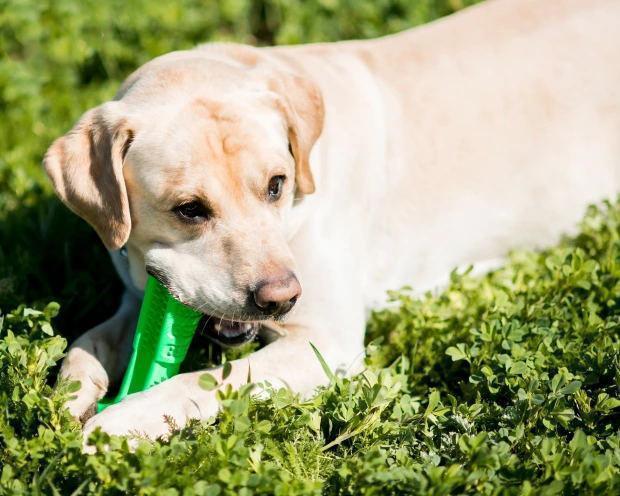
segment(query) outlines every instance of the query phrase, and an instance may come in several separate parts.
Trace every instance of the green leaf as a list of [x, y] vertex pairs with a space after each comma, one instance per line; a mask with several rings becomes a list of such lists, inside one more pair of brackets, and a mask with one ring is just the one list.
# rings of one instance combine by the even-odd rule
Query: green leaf
[[469, 358], [466, 352], [465, 347], [466, 345], [460, 342], [456, 347], [452, 346], [447, 348], [445, 353], [452, 358], [453, 361], [465, 360], [469, 362]]
[[427, 416], [433, 412], [436, 408], [438, 405], [440, 401], [440, 394], [439, 392], [435, 390], [430, 394], [428, 404], [425, 412], [425, 416]]
[[520, 361], [512, 363], [509, 369], [509, 373], [512, 375], [521, 375], [525, 374], [528, 370], [527, 364], [525, 362]]
[[579, 390], [582, 384], [581, 381], [574, 381], [565, 386], [558, 391], [558, 394], [563, 395], [570, 395], [574, 393]]
[[67, 392], [69, 393], [73, 393], [78, 392], [81, 388], [81, 382], [79, 381], [70, 381], [67, 386]]
[[232, 366], [231, 362], [228, 362], [228, 361], [224, 363], [222, 367], [222, 379], [224, 380], [228, 378], [232, 370]]
[[310, 344], [324, 372], [330, 381], [330, 382], [334, 382], [336, 379], [336, 377], [316, 347], [311, 343]]
[[211, 391], [217, 388], [219, 384], [217, 380], [214, 376], [209, 373], [202, 373], [199, 378], [199, 386], [207, 391]]
[[40, 325], [41, 331], [50, 336], [53, 336], [54, 332], [52, 326], [47, 322], [42, 322]]

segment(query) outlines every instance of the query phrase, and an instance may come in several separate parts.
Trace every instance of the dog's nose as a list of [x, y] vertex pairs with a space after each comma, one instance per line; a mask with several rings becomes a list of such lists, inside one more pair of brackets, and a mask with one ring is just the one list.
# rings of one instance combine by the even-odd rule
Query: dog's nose
[[253, 292], [253, 297], [257, 306], [264, 314], [277, 316], [282, 315], [289, 311], [294, 305], [301, 294], [301, 287], [297, 278], [292, 272], [288, 272], [281, 276], [259, 281]]

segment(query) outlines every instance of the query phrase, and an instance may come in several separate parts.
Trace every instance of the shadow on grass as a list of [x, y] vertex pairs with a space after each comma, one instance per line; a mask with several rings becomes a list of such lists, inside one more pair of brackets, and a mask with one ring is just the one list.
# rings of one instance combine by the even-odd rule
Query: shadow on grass
[[93, 230], [83, 221], [62, 205], [58, 199], [50, 194], [40, 190], [16, 207], [0, 212], [0, 312], [5, 313], [23, 303], [29, 306], [37, 306], [54, 300], [61, 304], [60, 314], [54, 321], [55, 328], [71, 342], [84, 331], [102, 321], [114, 312], [120, 300], [122, 285], [115, 273], [107, 252]]

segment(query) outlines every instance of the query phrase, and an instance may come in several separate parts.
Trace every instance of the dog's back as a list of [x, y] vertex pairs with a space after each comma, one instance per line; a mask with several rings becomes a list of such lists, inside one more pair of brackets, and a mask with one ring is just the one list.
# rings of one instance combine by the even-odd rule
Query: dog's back
[[[394, 225], [411, 243], [404, 249], [417, 254], [411, 277], [431, 280], [454, 265], [501, 256], [514, 247], [543, 246], [555, 241], [560, 234], [573, 228], [587, 204], [617, 194], [620, 184], [620, 19], [620, 1], [558, 1], [550, 2], [506, 0], [491, 3], [385, 42], [406, 45], [411, 61], [387, 66], [400, 68], [381, 83], [400, 98], [388, 113], [402, 116], [392, 121], [393, 140], [387, 164], [399, 163], [403, 175], [390, 173], [394, 180], [388, 189], [390, 197], [402, 198], [393, 208], [409, 212], [410, 223]], [[410, 235], [412, 226], [417, 226], [416, 235]]]

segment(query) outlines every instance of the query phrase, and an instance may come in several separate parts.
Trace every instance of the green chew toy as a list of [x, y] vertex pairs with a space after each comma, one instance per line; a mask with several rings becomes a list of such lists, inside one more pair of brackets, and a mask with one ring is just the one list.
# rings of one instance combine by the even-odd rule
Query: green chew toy
[[145, 390], [166, 380], [177, 374], [187, 352], [202, 314], [179, 302], [168, 291], [155, 277], [148, 276], [134, 339], [132, 355], [119, 391], [115, 399], [105, 398], [98, 403], [98, 412], [119, 401], [129, 394]]

